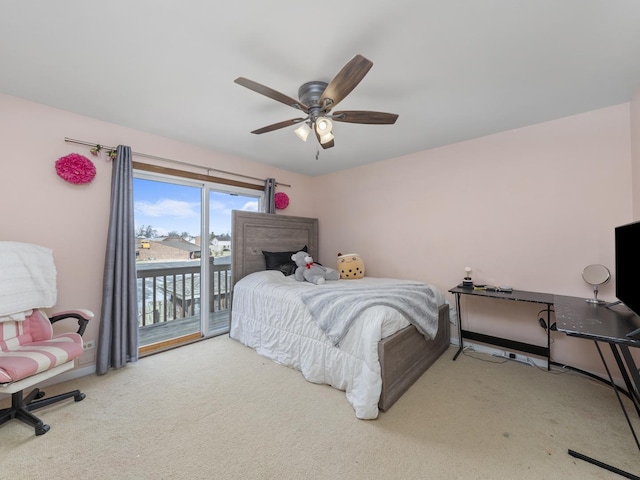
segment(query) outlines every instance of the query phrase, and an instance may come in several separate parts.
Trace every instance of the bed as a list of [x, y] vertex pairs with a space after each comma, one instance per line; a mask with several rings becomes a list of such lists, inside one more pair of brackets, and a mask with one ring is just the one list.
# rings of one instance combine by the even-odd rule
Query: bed
[[[312, 218], [234, 211], [232, 221], [232, 310], [230, 336], [268, 358], [301, 371], [306, 380], [315, 383], [327, 384], [344, 391], [358, 418], [365, 419], [377, 418], [379, 411], [387, 411], [449, 346], [450, 336], [449, 320], [451, 307], [442, 292], [433, 286], [405, 280], [364, 277], [359, 280], [340, 280], [320, 286], [298, 281], [272, 266], [267, 270], [267, 262], [273, 259], [262, 252], [282, 253], [307, 248], [312, 257], [318, 258], [318, 221]], [[370, 306], [355, 319], [338, 342], [329, 338], [321, 329], [304, 299], [312, 298], [319, 289], [354, 289], [352, 295], [359, 287], [376, 288], [390, 283], [397, 288], [430, 288], [434, 297], [430, 315], [435, 325], [431, 335], [422, 334], [399, 310], [384, 304]]]

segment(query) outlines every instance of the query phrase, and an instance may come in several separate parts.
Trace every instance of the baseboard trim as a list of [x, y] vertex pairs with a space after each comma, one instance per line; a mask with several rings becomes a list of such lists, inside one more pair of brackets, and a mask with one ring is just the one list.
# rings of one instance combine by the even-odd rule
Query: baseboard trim
[[39, 385], [39, 387], [44, 387], [77, 379], [84, 376], [90, 375], [96, 373], [96, 365], [94, 364], [84, 366], [80, 367], [74, 369], [52, 378], [46, 381]]

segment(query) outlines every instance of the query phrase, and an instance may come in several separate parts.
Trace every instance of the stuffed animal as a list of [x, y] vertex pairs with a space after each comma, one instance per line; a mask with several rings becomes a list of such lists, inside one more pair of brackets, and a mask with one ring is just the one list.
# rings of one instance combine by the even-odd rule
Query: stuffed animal
[[364, 262], [358, 254], [344, 254], [339, 253], [338, 256], [337, 266], [341, 279], [359, 279], [365, 277], [365, 269]]
[[325, 267], [322, 266], [313, 262], [313, 258], [306, 252], [300, 251], [291, 256], [291, 259], [296, 263], [297, 267], [295, 273], [296, 280], [301, 282], [306, 281], [318, 285], [324, 284], [326, 280], [337, 280], [341, 277], [337, 270]]

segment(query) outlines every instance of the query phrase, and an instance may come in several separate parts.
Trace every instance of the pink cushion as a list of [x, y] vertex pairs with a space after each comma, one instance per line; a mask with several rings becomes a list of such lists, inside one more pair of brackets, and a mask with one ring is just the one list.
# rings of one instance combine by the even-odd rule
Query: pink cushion
[[16, 381], [52, 368], [79, 357], [83, 353], [82, 338], [76, 333], [67, 333], [52, 337], [53, 330], [48, 319], [44, 313], [36, 310], [31, 316], [22, 321], [12, 321], [0, 323], [0, 383], [6, 383]]
[[29, 323], [29, 332], [34, 342], [37, 341], [51, 339], [53, 336], [53, 327], [47, 315], [42, 310], [34, 310], [32, 315], [29, 317], [31, 321]]
[[7, 321], [0, 323], [0, 351], [4, 351], [24, 343], [30, 343], [32, 340], [29, 327], [29, 322], [25, 321]]

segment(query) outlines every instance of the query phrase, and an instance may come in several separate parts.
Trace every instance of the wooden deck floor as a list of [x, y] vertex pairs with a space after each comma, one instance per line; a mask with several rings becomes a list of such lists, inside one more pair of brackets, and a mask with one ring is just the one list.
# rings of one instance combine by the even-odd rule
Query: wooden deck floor
[[[196, 316], [143, 326], [139, 328], [139, 345], [144, 346], [199, 332], [200, 332], [200, 318]], [[230, 310], [222, 310], [209, 315], [209, 319], [207, 335], [215, 335], [227, 333], [229, 330]]]

